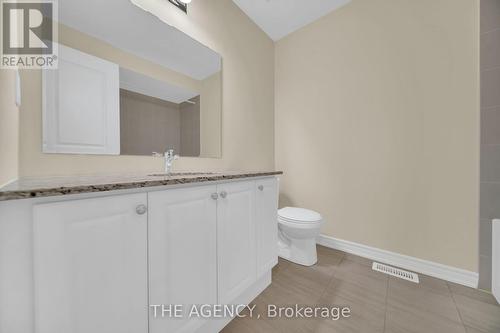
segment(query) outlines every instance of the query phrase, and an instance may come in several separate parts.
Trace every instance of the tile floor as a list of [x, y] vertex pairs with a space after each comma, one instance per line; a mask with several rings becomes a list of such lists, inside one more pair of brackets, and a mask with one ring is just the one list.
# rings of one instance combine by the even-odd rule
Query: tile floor
[[[369, 260], [341, 252], [318, 246], [318, 262], [315, 266], [307, 268], [280, 259], [279, 263], [273, 271], [273, 283], [253, 302], [257, 307], [255, 311], [261, 314], [261, 318], [236, 318], [222, 331], [226, 333], [308, 332], [375, 333], [482, 333], [500, 333], [500, 307], [491, 294], [486, 293], [419, 274], [421, 284], [416, 284], [395, 278], [373, 271]], [[268, 303], [281, 306], [298, 304], [308, 306], [348, 306], [351, 311], [351, 317], [334, 321], [330, 319], [284, 319], [270, 318], [266, 316]]]

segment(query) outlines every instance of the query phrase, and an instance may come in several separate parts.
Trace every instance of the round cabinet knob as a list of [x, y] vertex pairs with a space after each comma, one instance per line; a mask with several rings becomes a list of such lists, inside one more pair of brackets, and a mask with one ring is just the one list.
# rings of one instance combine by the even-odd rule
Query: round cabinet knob
[[136, 213], [139, 215], [144, 215], [147, 211], [147, 206], [142, 204], [136, 207]]
[[222, 191], [220, 194], [220, 195], [222, 198], [226, 198], [227, 196], [227, 192], [226, 191]]
[[212, 195], [211, 193], [211, 197], [213, 200], [217, 200], [219, 196], [217, 193], [213, 193]]
[[258, 188], [261, 192], [262, 191], [264, 190], [264, 186], [263, 185], [259, 185]]

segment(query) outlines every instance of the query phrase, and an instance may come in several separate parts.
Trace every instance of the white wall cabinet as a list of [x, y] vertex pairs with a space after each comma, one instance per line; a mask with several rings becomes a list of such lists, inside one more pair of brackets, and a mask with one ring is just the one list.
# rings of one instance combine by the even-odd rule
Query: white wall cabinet
[[[232, 319], [214, 320], [187, 316], [192, 304], [235, 304], [248, 303], [270, 284], [272, 267], [277, 263], [276, 232], [277, 179], [271, 177], [248, 181], [237, 181], [210, 185], [176, 188], [137, 194], [121, 195], [57, 202], [39, 203], [33, 206], [34, 239], [35, 323], [36, 333], [107, 333], [111, 332], [136, 333], [163, 333], [217, 332]], [[149, 305], [170, 305], [181, 304], [186, 312], [184, 318], [154, 317]]]
[[134, 194], [132, 195], [118, 196], [35, 205], [33, 210], [34, 228], [35, 332], [40, 333], [72, 333], [147, 332], [148, 323], [147, 304], [147, 213], [141, 214], [140, 208], [147, 206], [147, 194]]
[[57, 70], [44, 70], [42, 75], [43, 103], [43, 152], [50, 153], [93, 154], [120, 154], [120, 148], [119, 65], [59, 44], [59, 64]]
[[154, 305], [171, 304], [183, 305], [184, 313], [184, 318], [155, 317], [150, 316], [150, 333], [171, 332], [194, 332], [204, 324], [202, 318], [187, 318], [192, 304], [217, 304], [216, 210], [218, 202], [211, 197], [217, 190], [216, 185], [209, 186], [153, 192], [149, 194], [149, 239], [150, 273], [150, 303]]

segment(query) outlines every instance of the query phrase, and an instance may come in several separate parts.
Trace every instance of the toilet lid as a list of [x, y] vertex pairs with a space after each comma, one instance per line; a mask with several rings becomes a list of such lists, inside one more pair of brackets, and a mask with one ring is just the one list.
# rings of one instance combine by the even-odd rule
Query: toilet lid
[[278, 217], [288, 220], [300, 222], [317, 222], [322, 220], [322, 216], [318, 213], [314, 211], [306, 209], [293, 207], [286, 207], [278, 210]]

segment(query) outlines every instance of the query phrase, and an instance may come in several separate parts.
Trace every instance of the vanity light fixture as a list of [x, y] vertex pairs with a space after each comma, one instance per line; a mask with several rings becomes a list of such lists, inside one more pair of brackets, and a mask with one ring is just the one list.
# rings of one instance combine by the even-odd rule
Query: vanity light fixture
[[167, 0], [178, 8], [185, 12], [187, 15], [187, 4], [191, 2], [191, 0]]

